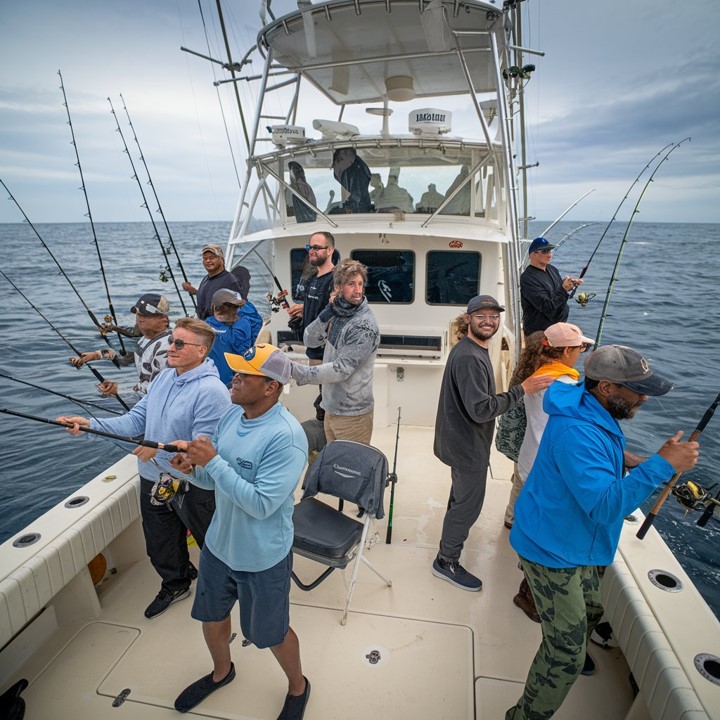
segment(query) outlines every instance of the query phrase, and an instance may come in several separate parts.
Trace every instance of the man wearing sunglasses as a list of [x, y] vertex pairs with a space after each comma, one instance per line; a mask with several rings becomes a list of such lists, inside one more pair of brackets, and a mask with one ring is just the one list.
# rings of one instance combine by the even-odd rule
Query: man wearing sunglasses
[[568, 301], [569, 293], [582, 283], [581, 279], [568, 276], [561, 278], [559, 271], [550, 263], [554, 246], [541, 236], [533, 240], [528, 249], [529, 257], [529, 265], [523, 272], [520, 279], [521, 302], [523, 314], [523, 330], [526, 337], [537, 331], [543, 331], [549, 326], [559, 322], [566, 322], [569, 314]]
[[[219, 419], [232, 406], [229, 393], [208, 355], [214, 341], [214, 332], [208, 324], [195, 318], [183, 318], [178, 321], [168, 341], [167, 368], [158, 374], [150, 384], [146, 395], [126, 414], [118, 417], [89, 420], [78, 416], [62, 417], [61, 421], [76, 424], [67, 430], [73, 435], [78, 434], [80, 425], [131, 437], [141, 436], [162, 443], [170, 443], [176, 439], [203, 435], [212, 436]], [[171, 604], [189, 596], [193, 572], [187, 546], [187, 529], [191, 532], [199, 547], [203, 546], [206, 532], [215, 509], [214, 492], [189, 485], [187, 479], [171, 465], [172, 454], [165, 451], [138, 446], [132, 453], [137, 456], [141, 487], [140, 506], [147, 551], [153, 566], [162, 579], [161, 590], [145, 611], [146, 618], [153, 618], [164, 612]], [[161, 481], [167, 481], [167, 474], [180, 481], [177, 493], [167, 502], [158, 499], [156, 487]]]

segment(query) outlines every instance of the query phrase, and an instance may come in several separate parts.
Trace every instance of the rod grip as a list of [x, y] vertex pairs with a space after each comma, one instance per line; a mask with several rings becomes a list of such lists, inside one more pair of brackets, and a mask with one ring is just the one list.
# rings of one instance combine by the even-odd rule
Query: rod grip
[[656, 516], [654, 512], [650, 511], [646, 517], [643, 523], [638, 531], [636, 535], [637, 538], [642, 540], [646, 535], [648, 531], [652, 525]]

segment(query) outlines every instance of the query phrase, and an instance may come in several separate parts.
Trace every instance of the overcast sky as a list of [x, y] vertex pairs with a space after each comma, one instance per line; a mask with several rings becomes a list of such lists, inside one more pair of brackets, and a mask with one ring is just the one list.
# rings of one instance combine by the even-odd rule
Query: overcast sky
[[[57, 74], [62, 72], [93, 217], [96, 222], [148, 220], [107, 101], [110, 95], [138, 170], [143, 170], [118, 94], [124, 95], [165, 214], [169, 220], [232, 220], [239, 188], [217, 99], [212, 64], [179, 51], [181, 45], [208, 54], [197, 0], [27, 0], [1, 4], [0, 16], [0, 176], [33, 222], [82, 222], [86, 211]], [[552, 220], [585, 191], [596, 189], [569, 217], [579, 220], [609, 220], [640, 169], [664, 145], [692, 136], [661, 169], [640, 206], [639, 221], [720, 222], [720, 138], [718, 116], [720, 89], [716, 36], [720, 23], [720, 1], [671, 2], [667, 0], [528, 0], [524, 45], [547, 53], [530, 60], [538, 67], [528, 85], [528, 161], [541, 163], [531, 174], [530, 213], [539, 219]], [[223, 2], [238, 57], [254, 42], [259, 24], [258, 0]], [[214, 2], [202, 1], [211, 39], [210, 55], [219, 56]], [[17, 222], [22, 218], [0, 187], [0, 222]], [[225, 102], [226, 118], [235, 147], [239, 147], [238, 126], [230, 104]], [[271, 7], [277, 15], [296, 7], [293, 0], [274, 0]], [[229, 85], [219, 91], [226, 99]]]

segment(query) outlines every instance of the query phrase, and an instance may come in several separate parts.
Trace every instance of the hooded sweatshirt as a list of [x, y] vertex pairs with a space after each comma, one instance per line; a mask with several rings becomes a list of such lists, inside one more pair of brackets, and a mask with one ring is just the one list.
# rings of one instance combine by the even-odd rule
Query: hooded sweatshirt
[[[219, 379], [218, 373], [212, 360], [206, 358], [200, 366], [178, 375], [174, 368], [165, 369], [157, 375], [148, 388], [148, 393], [125, 415], [100, 420], [94, 419], [89, 423], [91, 428], [131, 437], [144, 435], [146, 439], [163, 443], [169, 443], [175, 440], [191, 440], [202, 434], [211, 438], [220, 417], [232, 406], [228, 390]], [[166, 471], [175, 476], [182, 475], [168, 463], [174, 454], [159, 449], [153, 460], [146, 462], [138, 460], [138, 468], [141, 478], [153, 481], [159, 479], [161, 472]]]
[[555, 382], [546, 390], [543, 409], [549, 416], [534, 464], [515, 506], [515, 518], [510, 537], [511, 544], [521, 557], [546, 567], [557, 568], [611, 564], [617, 547], [624, 517], [636, 509], [656, 487], [674, 474], [674, 467], [657, 453], [623, 476], [623, 458], [625, 439], [619, 424], [583, 385], [571, 385]]

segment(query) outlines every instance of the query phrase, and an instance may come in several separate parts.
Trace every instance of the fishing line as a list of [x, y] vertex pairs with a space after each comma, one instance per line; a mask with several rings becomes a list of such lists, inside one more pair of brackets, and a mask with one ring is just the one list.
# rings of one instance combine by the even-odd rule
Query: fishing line
[[[161, 217], [167, 234], [170, 246], [175, 256], [184, 281], [189, 283], [189, 280], [174, 242], [169, 226], [162, 208], [141, 147], [122, 94], [119, 95], [136, 145], [138, 149], [140, 159], [144, 167], [148, 180], [148, 184], [152, 190], [155, 201], [157, 205], [157, 211]], [[190, 296], [194, 309], [197, 310], [197, 304], [194, 296]], [[145, 201], [145, 207], [147, 208], [147, 202], [143, 193], [143, 198]], [[185, 306], [181, 297], [181, 303], [185, 312]], [[126, 144], [125, 146], [129, 158], [130, 155]], [[135, 176], [137, 180], [137, 172]], [[165, 249], [163, 249], [165, 255]]]
[[635, 216], [638, 212], [639, 205], [642, 200], [645, 193], [653, 181], [654, 176], [673, 151], [686, 141], [690, 141], [690, 136], [675, 144], [671, 144], [670, 148], [661, 159], [653, 170], [644, 187], [634, 207], [621, 242], [606, 295], [599, 323], [595, 344], [595, 348], [599, 347], [610, 298], [617, 278], [617, 274], [629, 233], [631, 227], [634, 221]]
[[124, 414], [119, 411], [107, 408], [93, 401], [80, 399], [69, 395], [58, 392], [46, 387], [38, 385], [28, 381], [20, 379], [4, 373], [0, 371], [0, 377], [52, 394], [68, 400], [80, 406], [90, 406], [118, 415]]
[[[60, 86], [63, 96], [63, 104], [66, 110], [72, 140], [70, 144], [73, 146], [77, 162], [76, 163], [80, 176], [81, 182], [81, 189], [83, 193], [87, 210], [86, 216], [89, 220], [96, 249], [101, 273], [107, 297], [110, 314], [114, 325], [118, 325], [117, 318], [112, 301], [106, 276], [94, 223], [90, 206], [74, 132], [68, 103], [61, 72], [58, 69], [58, 74], [60, 78]], [[122, 355], [127, 354], [121, 334], [117, 333]]]
[[[66, 273], [53, 253], [29, 218], [24, 211], [15, 197], [10, 191], [5, 183], [0, 178], [0, 183], [23, 216], [25, 221], [33, 231], [58, 268], [73, 290], [88, 314], [91, 320], [95, 325], [99, 331], [102, 338], [111, 350], [112, 346], [96, 316], [84, 301], [79, 292], [69, 277]], [[112, 361], [118, 368], [120, 367], [118, 359], [113, 356]]]
[[[0, 269], [0, 273], [37, 313], [50, 327], [71, 349], [78, 356], [83, 355], [58, 329], [29, 299], [7, 275]], [[98, 370], [87, 363], [86, 365], [99, 381], [101, 383], [107, 382]], [[117, 394], [116, 398], [125, 409], [129, 411], [130, 407]]]
[[[184, 314], [188, 316], [188, 312], [171, 266], [168, 260], [168, 252], [161, 239], [159, 234], [158, 229], [148, 205], [147, 200], [126, 142], [111, 100], [109, 97], [107, 99], [110, 105], [112, 114], [116, 124], [116, 128], [122, 142], [124, 150], [123, 151], [127, 156], [133, 172], [132, 178], [136, 181], [143, 201], [141, 207], [147, 210], [154, 232], [156, 238], [158, 242], [166, 264], [165, 271], [168, 272], [173, 283], [181, 305]], [[167, 279], [163, 271], [160, 278], [162, 282], [167, 280]]]

